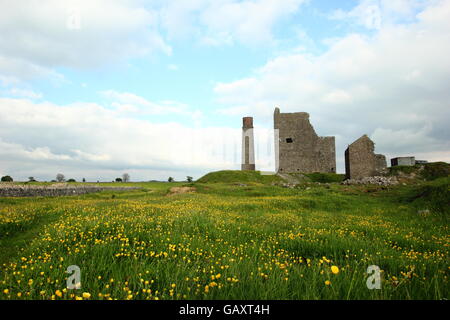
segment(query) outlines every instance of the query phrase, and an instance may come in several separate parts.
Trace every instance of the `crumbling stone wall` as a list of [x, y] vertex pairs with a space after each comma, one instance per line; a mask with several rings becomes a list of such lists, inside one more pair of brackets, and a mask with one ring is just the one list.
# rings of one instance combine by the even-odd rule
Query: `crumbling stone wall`
[[40, 196], [45, 197], [64, 196], [79, 195], [91, 193], [100, 192], [105, 190], [116, 191], [125, 191], [127, 190], [140, 189], [135, 187], [99, 187], [95, 186], [77, 187], [54, 187], [17, 185], [13, 184], [9, 185], [3, 184], [0, 187], [0, 197], [33, 197]]
[[366, 135], [364, 135], [349, 145], [345, 152], [345, 159], [346, 179], [361, 179], [365, 177], [369, 177], [378, 176], [384, 174], [387, 168], [386, 159], [384, 155], [374, 153], [375, 143]]
[[283, 173], [292, 173], [296, 172], [311, 173], [315, 172], [332, 173], [336, 173], [335, 137], [319, 137], [310, 123], [309, 118], [309, 114], [304, 112], [288, 113], [280, 113], [279, 108], [276, 108], [274, 114], [274, 128], [279, 130], [275, 138], [277, 163], [277, 171]]

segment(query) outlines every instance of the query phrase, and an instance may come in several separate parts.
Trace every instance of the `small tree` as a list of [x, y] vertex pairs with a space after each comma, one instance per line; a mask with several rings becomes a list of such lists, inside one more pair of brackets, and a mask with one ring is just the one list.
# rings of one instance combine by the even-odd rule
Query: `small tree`
[[124, 173], [122, 176], [122, 181], [125, 182], [129, 182], [130, 180], [130, 175], [128, 173]]
[[174, 178], [173, 177], [169, 177], [168, 180], [168, 182], [173, 182], [174, 180]]
[[70, 179], [68, 179], [67, 182], [76, 182], [76, 180], [72, 178]]
[[82, 180], [83, 183], [87, 181], [86, 180], [84, 177]]
[[2, 182], [13, 182], [13, 178], [12, 177], [7, 175], [8, 176], [3, 176], [1, 179]]
[[35, 178], [31, 176], [32, 177], [27, 178], [29, 179], [29, 182], [36, 182]]
[[115, 181], [118, 182], [122, 182], [123, 181], [122, 178], [116, 178]]
[[187, 182], [191, 183], [193, 180], [194, 179], [190, 176], [187, 176]]
[[59, 173], [56, 175], [56, 180], [59, 182], [64, 182], [65, 180], [65, 176], [63, 174]]

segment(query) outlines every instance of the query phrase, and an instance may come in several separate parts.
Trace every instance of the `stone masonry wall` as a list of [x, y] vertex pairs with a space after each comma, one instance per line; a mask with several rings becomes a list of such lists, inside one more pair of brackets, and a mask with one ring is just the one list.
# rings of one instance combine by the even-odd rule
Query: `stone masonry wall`
[[278, 171], [288, 173], [300, 172], [309, 173], [317, 172], [332, 173], [336, 173], [335, 137], [319, 137], [310, 123], [309, 118], [309, 114], [304, 112], [290, 113], [280, 113], [280, 109], [276, 108], [274, 114], [274, 129], [279, 129]]
[[386, 169], [386, 159], [384, 155], [374, 153], [374, 142], [366, 135], [364, 135], [348, 146], [345, 152], [345, 157], [346, 179], [361, 179], [365, 177], [370, 177], [382, 175]]

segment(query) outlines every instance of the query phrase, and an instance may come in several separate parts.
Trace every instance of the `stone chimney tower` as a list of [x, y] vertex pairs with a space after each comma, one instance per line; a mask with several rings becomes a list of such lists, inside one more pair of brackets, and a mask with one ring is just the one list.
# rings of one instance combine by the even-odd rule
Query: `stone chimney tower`
[[254, 145], [253, 122], [253, 117], [244, 117], [243, 120], [242, 146], [242, 161], [241, 170], [255, 170], [255, 160]]

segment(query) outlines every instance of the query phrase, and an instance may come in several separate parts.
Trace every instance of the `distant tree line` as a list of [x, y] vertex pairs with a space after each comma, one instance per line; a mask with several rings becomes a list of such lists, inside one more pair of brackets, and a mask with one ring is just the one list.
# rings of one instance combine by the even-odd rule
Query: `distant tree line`
[[[55, 179], [50, 181], [53, 182], [76, 182], [76, 180], [72, 178], [66, 180], [65, 175], [61, 173], [58, 173]], [[130, 176], [128, 173], [124, 173], [122, 176], [115, 179], [115, 182], [130, 182]], [[13, 182], [13, 178], [11, 176], [7, 175], [2, 177], [1, 178], [1, 182]], [[187, 175], [186, 180], [186, 181], [190, 183], [193, 181], [193, 177]], [[28, 177], [29, 182], [37, 182], [37, 181], [34, 177], [30, 176], [31, 177]], [[172, 177], [168, 177], [168, 182], [173, 182], [176, 180]], [[86, 178], [82, 178], [82, 182], [86, 182]]]

